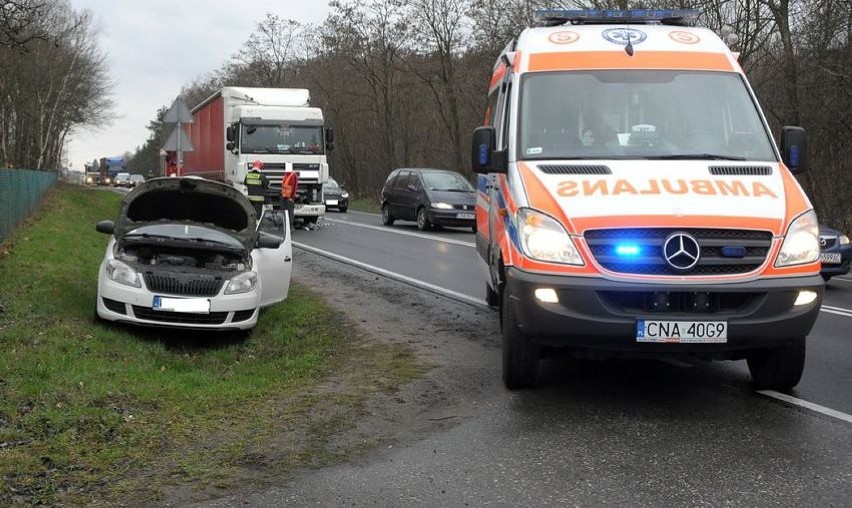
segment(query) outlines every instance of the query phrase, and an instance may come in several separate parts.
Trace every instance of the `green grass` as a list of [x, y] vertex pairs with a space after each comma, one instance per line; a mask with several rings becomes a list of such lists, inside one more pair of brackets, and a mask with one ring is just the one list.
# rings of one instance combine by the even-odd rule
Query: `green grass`
[[[310, 290], [294, 284], [288, 300], [263, 312], [258, 326], [250, 337], [96, 325], [92, 323], [98, 267], [108, 238], [93, 231], [97, 220], [114, 217], [121, 196], [110, 192], [67, 186], [52, 192], [34, 220], [15, 235], [0, 262], [0, 353], [0, 504], [15, 502], [35, 503], [156, 500], [166, 485], [227, 486], [244, 474], [258, 456], [270, 453], [283, 430], [300, 438], [276, 453], [273, 469], [324, 463], [346, 455], [347, 451], [326, 449], [333, 436], [350, 424], [367, 395], [378, 390], [389, 390], [423, 372], [408, 349], [370, 344]], [[332, 374], [349, 380], [332, 397], [316, 395], [317, 385]]]
[[381, 213], [381, 208], [379, 200], [375, 198], [359, 198], [350, 200], [349, 208], [355, 210], [364, 212], [375, 213]]

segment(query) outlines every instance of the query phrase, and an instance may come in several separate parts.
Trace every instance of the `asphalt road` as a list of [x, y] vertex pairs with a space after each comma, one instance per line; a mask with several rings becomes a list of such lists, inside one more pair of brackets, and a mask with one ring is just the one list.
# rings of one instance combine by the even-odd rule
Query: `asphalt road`
[[[682, 362], [553, 360], [545, 363], [541, 387], [534, 391], [510, 393], [499, 382], [499, 347], [490, 347], [481, 358], [495, 378], [481, 394], [477, 413], [458, 425], [414, 443], [374, 454], [366, 464], [347, 464], [309, 474], [292, 485], [242, 498], [253, 505], [292, 503], [408, 505], [423, 504], [457, 505], [602, 504], [847, 504], [852, 497], [852, 297], [852, 276], [829, 282], [824, 305], [835, 312], [822, 312], [809, 340], [808, 362], [803, 380], [787, 402], [752, 391], [745, 362]], [[314, 231], [295, 231], [295, 247], [348, 263], [348, 270], [366, 269], [473, 303], [482, 299], [483, 283], [476, 261], [472, 233], [449, 229], [424, 234], [406, 222], [390, 228], [380, 225], [379, 216], [351, 211], [347, 214], [329, 214], [327, 222]]]

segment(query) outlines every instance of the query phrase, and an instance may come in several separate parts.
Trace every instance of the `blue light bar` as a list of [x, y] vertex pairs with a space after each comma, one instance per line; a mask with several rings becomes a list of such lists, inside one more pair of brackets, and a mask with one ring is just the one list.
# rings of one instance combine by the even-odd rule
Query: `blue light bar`
[[534, 13], [533, 18], [536, 24], [552, 25], [571, 22], [572, 23], [638, 24], [658, 23], [676, 25], [693, 25], [698, 17], [698, 11], [693, 9], [645, 9], [623, 10], [575, 10], [551, 9], [549, 10], [539, 10]]
[[616, 246], [616, 252], [619, 256], [628, 257], [636, 256], [640, 254], [640, 249], [638, 245], [632, 244], [622, 244]]

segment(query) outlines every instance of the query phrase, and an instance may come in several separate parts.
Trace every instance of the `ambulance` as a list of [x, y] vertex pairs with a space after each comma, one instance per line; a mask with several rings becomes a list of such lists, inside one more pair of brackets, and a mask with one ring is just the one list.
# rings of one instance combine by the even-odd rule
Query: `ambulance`
[[551, 10], [536, 13], [536, 23], [508, 45], [498, 59], [491, 81], [485, 123], [473, 134], [472, 161], [478, 180], [476, 247], [484, 277], [486, 301], [500, 310], [504, 383], [510, 390], [535, 386], [541, 357], [560, 351], [583, 357], [680, 357], [716, 360], [746, 359], [756, 387], [787, 390], [799, 383], [805, 363], [806, 339], [818, 315], [824, 288], [820, 273], [818, 223], [813, 207], [793, 176], [807, 168], [807, 141], [803, 128], [783, 127], [777, 144], [735, 54], [717, 33], [695, 26], [695, 10], [584, 11]]

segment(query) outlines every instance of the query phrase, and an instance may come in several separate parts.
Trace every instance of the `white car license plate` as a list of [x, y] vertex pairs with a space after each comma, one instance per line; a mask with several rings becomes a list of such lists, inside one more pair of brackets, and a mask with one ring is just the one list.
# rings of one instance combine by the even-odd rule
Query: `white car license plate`
[[840, 264], [842, 261], [841, 257], [841, 253], [821, 253], [820, 257], [821, 263], [832, 264]]
[[727, 343], [728, 324], [724, 321], [671, 321], [637, 320], [636, 337], [637, 342], [666, 343]]
[[210, 301], [206, 299], [182, 299], [168, 298], [155, 295], [153, 305], [153, 310], [185, 313], [210, 314]]
[[338, 200], [334, 200], [330, 199], [326, 201], [326, 205], [329, 206], [337, 206], [338, 204]]
[[461, 213], [457, 214], [457, 219], [475, 219], [475, 214], [469, 213]]

